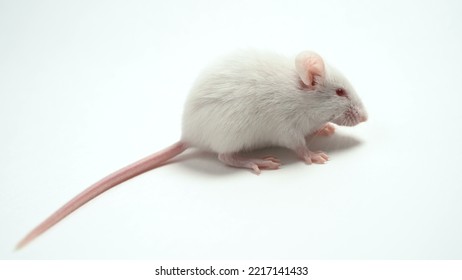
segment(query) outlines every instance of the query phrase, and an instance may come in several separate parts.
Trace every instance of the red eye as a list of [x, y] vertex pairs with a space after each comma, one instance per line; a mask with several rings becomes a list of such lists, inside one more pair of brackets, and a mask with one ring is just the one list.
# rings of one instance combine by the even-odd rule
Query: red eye
[[338, 88], [337, 90], [336, 88], [336, 93], [338, 96], [345, 97], [346, 95], [346, 91], [342, 88]]

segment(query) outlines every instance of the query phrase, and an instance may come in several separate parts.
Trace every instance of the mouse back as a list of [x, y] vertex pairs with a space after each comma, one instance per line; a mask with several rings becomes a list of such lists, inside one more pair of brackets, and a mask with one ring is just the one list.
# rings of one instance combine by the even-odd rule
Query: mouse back
[[292, 61], [282, 56], [271, 53], [250, 50], [236, 52], [211, 65], [201, 74], [192, 88], [185, 105], [183, 116], [183, 140], [195, 146], [221, 153], [248, 150], [264, 146], [280, 144], [274, 136], [274, 132], [285, 130], [286, 124], [283, 120], [295, 111], [294, 105], [296, 102], [290, 92], [297, 89], [297, 75]]

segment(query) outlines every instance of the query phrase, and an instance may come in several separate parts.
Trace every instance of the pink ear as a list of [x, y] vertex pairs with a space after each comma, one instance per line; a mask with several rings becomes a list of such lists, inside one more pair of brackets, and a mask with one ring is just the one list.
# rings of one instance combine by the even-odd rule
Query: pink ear
[[297, 71], [301, 79], [306, 86], [311, 89], [314, 89], [316, 85], [315, 77], [323, 78], [325, 75], [325, 68], [323, 60], [319, 55], [313, 52], [308, 51], [304, 51], [298, 55], [295, 60], [296, 71]]

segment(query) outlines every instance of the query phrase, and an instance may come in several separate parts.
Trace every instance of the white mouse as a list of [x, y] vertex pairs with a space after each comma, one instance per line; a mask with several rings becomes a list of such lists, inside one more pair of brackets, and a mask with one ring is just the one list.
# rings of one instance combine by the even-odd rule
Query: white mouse
[[196, 81], [186, 101], [183, 115], [182, 136], [180, 141], [165, 149], [113, 173], [92, 185], [62, 207], [34, 229], [18, 243], [17, 248], [21, 248], [55, 224], [87, 202], [107, 190], [131, 178], [161, 165], [168, 160], [193, 147], [217, 153], [219, 160], [230, 166], [247, 168], [258, 174], [264, 169], [279, 169], [280, 161], [273, 156], [262, 158], [247, 158], [240, 155], [241, 152], [269, 146], [280, 146], [293, 150], [296, 155], [306, 163], [325, 163], [329, 158], [324, 152], [312, 152], [307, 148], [306, 138], [314, 134], [331, 135], [335, 129], [332, 123], [344, 126], [353, 126], [367, 120], [367, 113], [360, 99], [347, 79], [338, 71], [329, 65], [316, 53], [309, 51], [302, 52], [292, 59], [273, 53], [251, 50], [237, 52], [222, 59], [205, 70]]

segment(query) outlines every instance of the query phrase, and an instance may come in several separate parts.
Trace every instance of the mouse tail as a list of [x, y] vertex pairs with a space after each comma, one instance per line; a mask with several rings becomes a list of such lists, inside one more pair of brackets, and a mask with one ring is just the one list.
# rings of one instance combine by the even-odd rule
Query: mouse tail
[[16, 250], [20, 249], [77, 209], [92, 199], [113, 187], [140, 174], [160, 166], [170, 159], [184, 152], [189, 146], [185, 143], [180, 141], [161, 151], [151, 155], [136, 162], [111, 174], [92, 185], [68, 202], [35, 228], [16, 245]]

